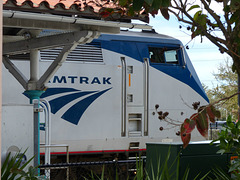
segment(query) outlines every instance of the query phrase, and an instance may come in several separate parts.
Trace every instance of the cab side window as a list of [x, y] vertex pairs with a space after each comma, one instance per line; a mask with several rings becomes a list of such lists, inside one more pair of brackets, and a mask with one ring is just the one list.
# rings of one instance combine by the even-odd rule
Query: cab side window
[[153, 63], [165, 63], [165, 61], [164, 52], [162, 48], [149, 47], [150, 62], [151, 61]]
[[149, 54], [150, 62], [153, 63], [158, 63], [175, 64], [179, 64], [178, 55], [177, 51], [179, 50], [177, 49], [176, 49], [164, 47], [158, 48], [160, 47], [149, 47]]
[[170, 51], [165, 51], [165, 59], [166, 63], [173, 64], [178, 64], [178, 58], [177, 51], [175, 50], [168, 50]]

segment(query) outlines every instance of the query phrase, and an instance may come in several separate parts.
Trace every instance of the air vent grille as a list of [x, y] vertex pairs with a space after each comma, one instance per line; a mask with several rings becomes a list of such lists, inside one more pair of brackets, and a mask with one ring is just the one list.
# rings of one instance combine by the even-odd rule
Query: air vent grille
[[[72, 61], [91, 62], [103, 62], [103, 61], [101, 45], [102, 44], [94, 42], [96, 43], [82, 44], [78, 45], [72, 52], [70, 52], [66, 60], [67, 61]], [[64, 47], [59, 47], [57, 48], [41, 50], [40, 52], [41, 58], [41, 60], [46, 61], [52, 61], [56, 59], [56, 58], [60, 53], [63, 48]], [[29, 53], [25, 54], [21, 54], [12, 56], [10, 56], [10, 59], [17, 60], [29, 60], [30, 58]]]
[[[88, 44], [81, 44], [76, 47], [77, 48], [70, 52], [66, 60], [69, 61], [75, 61], [94, 62], [103, 62], [102, 51], [100, 43], [92, 43]], [[53, 48], [55, 49], [51, 49], [43, 50], [41, 52], [41, 60], [53, 60], [58, 56], [62, 49], [63, 48]]]

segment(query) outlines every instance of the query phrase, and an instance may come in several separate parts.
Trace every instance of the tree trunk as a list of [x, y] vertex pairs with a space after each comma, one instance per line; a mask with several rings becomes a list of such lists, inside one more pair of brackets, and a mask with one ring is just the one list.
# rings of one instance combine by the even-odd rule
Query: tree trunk
[[238, 75], [238, 94], [239, 92], [238, 97], [238, 120], [240, 120], [240, 55], [239, 57], [235, 55], [234, 54], [232, 58], [233, 58], [234, 65], [232, 66], [235, 66], [236, 72]]
[[240, 119], [240, 76], [238, 73], [238, 117], [237, 121], [239, 121]]

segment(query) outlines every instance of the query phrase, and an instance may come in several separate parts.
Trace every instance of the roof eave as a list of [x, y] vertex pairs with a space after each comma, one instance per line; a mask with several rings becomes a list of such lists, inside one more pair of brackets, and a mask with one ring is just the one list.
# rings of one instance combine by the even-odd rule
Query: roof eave
[[17, 27], [33, 29], [49, 29], [66, 30], [70, 31], [81, 30], [89, 29], [90, 30], [97, 30], [104, 33], [119, 33], [121, 26], [122, 28], [141, 29], [152, 29], [152, 27], [146, 24], [126, 23], [122, 22], [110, 21], [90, 19], [74, 17], [75, 16], [67, 16], [47, 14], [37, 13], [26, 12], [6, 10], [3, 10], [3, 27]]

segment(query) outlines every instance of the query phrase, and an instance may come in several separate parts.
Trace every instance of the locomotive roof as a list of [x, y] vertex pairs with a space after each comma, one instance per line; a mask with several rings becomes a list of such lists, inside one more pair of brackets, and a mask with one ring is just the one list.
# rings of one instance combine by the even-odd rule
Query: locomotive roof
[[145, 31], [141, 32], [131, 31], [122, 31], [118, 34], [103, 34], [98, 38], [101, 40], [111, 40], [130, 41], [144, 42], [155, 43], [164, 43], [177, 44], [182, 45], [181, 41], [173, 37], [167, 35], [161, 34], [155, 33], [157, 32]]

